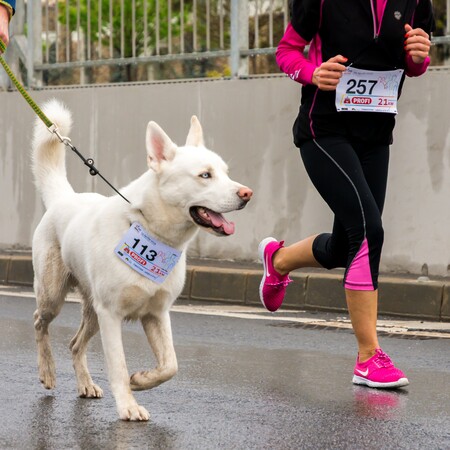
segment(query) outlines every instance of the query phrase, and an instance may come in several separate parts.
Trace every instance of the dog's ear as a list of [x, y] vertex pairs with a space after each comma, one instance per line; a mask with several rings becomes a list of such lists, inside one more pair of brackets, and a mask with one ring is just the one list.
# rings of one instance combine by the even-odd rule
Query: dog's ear
[[204, 146], [203, 133], [203, 131], [200, 123], [197, 117], [195, 115], [191, 117], [191, 123], [189, 132], [186, 141], [186, 146]]
[[146, 134], [147, 161], [148, 167], [158, 172], [162, 160], [172, 160], [175, 155], [176, 146], [162, 129], [159, 125], [152, 121], [148, 123]]

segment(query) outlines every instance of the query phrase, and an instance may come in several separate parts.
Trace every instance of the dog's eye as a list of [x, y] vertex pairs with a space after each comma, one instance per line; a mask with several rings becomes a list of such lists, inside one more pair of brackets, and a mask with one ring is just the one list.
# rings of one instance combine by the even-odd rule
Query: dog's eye
[[202, 173], [198, 176], [204, 179], [208, 179], [212, 177], [211, 173], [209, 172], [204, 172]]

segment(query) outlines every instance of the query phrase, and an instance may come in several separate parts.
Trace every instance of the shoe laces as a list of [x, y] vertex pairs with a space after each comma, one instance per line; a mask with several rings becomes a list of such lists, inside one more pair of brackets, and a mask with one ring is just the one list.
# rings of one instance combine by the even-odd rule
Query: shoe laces
[[385, 353], [381, 350], [378, 350], [377, 354], [377, 358], [375, 358], [374, 363], [379, 367], [385, 367], [385, 368], [394, 366], [393, 365], [393, 363], [390, 357]]
[[272, 286], [276, 288], [283, 288], [288, 286], [293, 280], [289, 278], [289, 275], [288, 277], [280, 281], [273, 283], [265, 283], [268, 285]]

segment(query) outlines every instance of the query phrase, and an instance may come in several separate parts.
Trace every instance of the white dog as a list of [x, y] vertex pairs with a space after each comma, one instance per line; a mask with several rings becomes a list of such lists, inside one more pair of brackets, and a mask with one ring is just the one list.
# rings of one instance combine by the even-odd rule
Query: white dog
[[[77, 286], [83, 300], [81, 325], [70, 344], [80, 397], [103, 397], [102, 389], [93, 382], [87, 367], [86, 352], [89, 339], [100, 330], [111, 386], [120, 418], [124, 420], [149, 420], [149, 414], [145, 408], [138, 405], [131, 391], [152, 388], [172, 378], [177, 373], [177, 361], [172, 338], [169, 309], [181, 292], [185, 281], [186, 251], [189, 242], [201, 227], [217, 235], [228, 235], [234, 233], [234, 225], [226, 220], [221, 214], [243, 208], [252, 196], [252, 190], [228, 178], [226, 165], [222, 159], [204, 146], [202, 128], [197, 118], [193, 115], [185, 146], [178, 148], [155, 122], [148, 122], [146, 137], [148, 171], [120, 191], [131, 203], [118, 196], [106, 197], [92, 193], [75, 193], [66, 178], [64, 145], [37, 120], [34, 130], [32, 166], [36, 184], [47, 209], [33, 236], [34, 285], [38, 308], [34, 314], [40, 379], [46, 389], [55, 388], [55, 367], [49, 340], [48, 326], [59, 313], [69, 290]], [[140, 319], [157, 361], [157, 366], [154, 370], [140, 371], [129, 377], [122, 342], [121, 321]], [[71, 126], [71, 114], [58, 102], [52, 99], [44, 108], [45, 113], [57, 125], [61, 135], [66, 136]]]

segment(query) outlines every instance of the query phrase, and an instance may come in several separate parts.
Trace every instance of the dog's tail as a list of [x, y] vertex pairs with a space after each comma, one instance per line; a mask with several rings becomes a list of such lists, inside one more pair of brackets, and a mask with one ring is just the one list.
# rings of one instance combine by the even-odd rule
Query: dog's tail
[[[37, 117], [34, 127], [32, 146], [32, 170], [34, 175], [35, 183], [43, 199], [46, 209], [51, 205], [53, 201], [66, 194], [74, 192], [67, 179], [65, 161], [65, 145], [61, 143], [57, 136], [49, 132], [45, 125]], [[71, 113], [62, 103], [55, 99], [53, 99], [44, 104], [42, 109], [45, 114], [57, 127], [61, 136], [67, 136], [70, 131], [72, 123]]]

